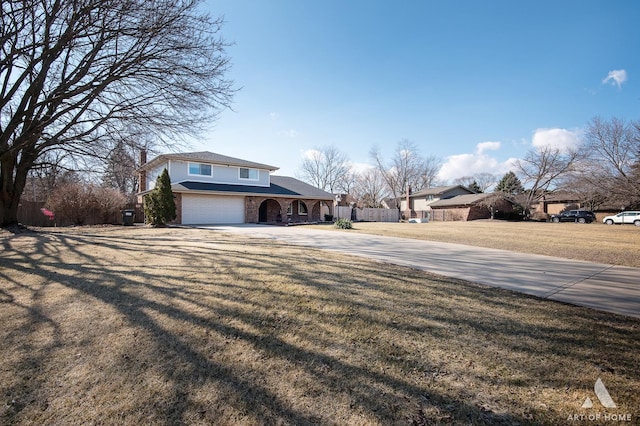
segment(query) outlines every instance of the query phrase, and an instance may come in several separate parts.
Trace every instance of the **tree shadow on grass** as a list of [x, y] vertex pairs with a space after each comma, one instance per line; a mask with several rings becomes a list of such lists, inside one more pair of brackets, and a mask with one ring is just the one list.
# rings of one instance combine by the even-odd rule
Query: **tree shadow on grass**
[[[31, 249], [0, 256], [0, 266], [12, 272], [3, 274], [8, 283], [0, 300], [15, 311], [27, 312], [29, 325], [14, 336], [13, 345], [18, 337], [33, 339], [33, 326], [44, 322], [53, 326], [54, 343], [13, 364], [11, 369], [33, 372], [44, 369], [66, 339], [62, 330], [83, 324], [60, 324], [45, 302], [35, 311], [31, 304], [40, 290], [16, 281], [16, 273], [37, 275], [48, 286], [66, 289], [88, 309], [104, 309], [114, 317], [103, 321], [121, 321], [124, 328], [142, 332], [151, 346], [140, 351], [133, 345], [121, 348], [114, 369], [122, 374], [122, 386], [135, 392], [149, 391], [135, 379], [157, 373], [165, 387], [159, 394], [135, 399], [136, 404], [118, 418], [124, 421], [146, 421], [159, 424], [230, 422], [258, 424], [337, 424], [360, 415], [362, 423], [433, 423], [444, 422], [490, 424], [527, 423], [520, 413], [498, 412], [471, 402], [474, 395], [465, 400], [414, 377], [438, 370], [441, 364], [381, 341], [359, 341], [351, 336], [332, 335], [333, 330], [343, 330], [352, 321], [378, 329], [390, 328], [404, 336], [429, 332], [437, 339], [450, 339], [449, 329], [412, 324], [406, 318], [388, 322], [383, 315], [395, 316], [393, 306], [413, 299], [413, 314], [424, 321], [471, 329], [488, 335], [506, 332], [495, 320], [476, 322], [471, 315], [453, 322], [445, 309], [419, 299], [425, 292], [392, 294], [388, 303], [380, 305], [371, 294], [387, 295], [394, 291], [370, 282], [351, 281], [343, 285], [333, 277], [347, 265], [353, 275], [385, 274], [360, 262], [330, 266], [311, 256], [305, 258], [305, 269], [287, 269], [287, 261], [263, 249], [263, 242], [242, 241], [244, 249], [235, 241], [212, 232], [203, 235], [183, 231], [160, 232], [142, 240], [112, 234], [40, 235]], [[334, 395], [337, 406], [347, 404], [346, 413], [322, 412], [292, 401], [281, 387], [271, 385], [278, 381], [278, 368], [293, 368], [306, 380], [290, 384], [290, 392], [310, 393], [302, 402]], [[41, 377], [37, 386], [27, 386], [28, 377], [1, 392], [27, 402], [0, 417], [10, 423], [19, 422], [49, 378]], [[87, 420], [110, 423], [111, 408], [99, 406]], [[256, 352], [257, 363], [234, 362], [233, 357], [238, 352]], [[274, 280], [274, 276], [289, 283], [294, 295], [262, 279]], [[472, 289], [460, 288], [460, 297], [478, 297]], [[378, 370], [366, 360], [393, 367], [394, 371]], [[528, 406], [528, 411], [536, 420], [548, 415]], [[210, 279], [193, 273], [195, 268], [211, 270]], [[345, 356], [347, 351], [358, 352], [364, 358], [359, 361]], [[97, 338], [88, 331], [79, 335], [89, 342]], [[512, 350], [536, 351], [536, 347], [516, 347]], [[55, 390], [46, 396], [49, 401], [58, 398]], [[216, 404], [199, 395], [215, 395]], [[274, 371], [264, 370], [260, 364], [271, 364]], [[102, 258], [90, 249], [99, 246]], [[531, 337], [540, 340], [543, 329]], [[53, 414], [49, 421], [64, 421]], [[116, 382], [114, 397], [127, 397], [118, 393]], [[523, 327], [513, 327], [515, 333], [522, 333]], [[487, 294], [485, 303], [493, 303]]]

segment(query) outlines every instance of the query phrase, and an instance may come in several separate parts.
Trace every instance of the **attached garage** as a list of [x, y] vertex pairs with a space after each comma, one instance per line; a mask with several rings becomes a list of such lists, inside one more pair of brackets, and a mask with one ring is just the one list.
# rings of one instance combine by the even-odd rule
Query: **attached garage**
[[220, 196], [192, 194], [183, 194], [182, 199], [182, 224], [236, 224], [245, 222], [245, 206], [244, 197]]

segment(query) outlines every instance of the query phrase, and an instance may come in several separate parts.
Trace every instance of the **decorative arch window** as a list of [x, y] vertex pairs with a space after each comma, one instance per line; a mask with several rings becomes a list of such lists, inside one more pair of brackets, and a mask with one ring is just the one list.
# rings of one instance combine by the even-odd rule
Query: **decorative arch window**
[[308, 214], [308, 210], [306, 205], [303, 201], [299, 200], [298, 203], [298, 214], [301, 215], [306, 215]]

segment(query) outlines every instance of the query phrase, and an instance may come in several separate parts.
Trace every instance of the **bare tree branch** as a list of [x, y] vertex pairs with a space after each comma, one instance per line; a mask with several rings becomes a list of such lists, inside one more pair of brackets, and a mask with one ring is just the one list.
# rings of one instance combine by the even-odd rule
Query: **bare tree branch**
[[359, 174], [353, 190], [353, 195], [356, 200], [358, 205], [362, 208], [368, 207], [375, 208], [379, 208], [383, 206], [382, 202], [388, 195], [387, 185], [379, 169], [375, 168], [371, 168]]
[[389, 191], [393, 197], [397, 199], [406, 193], [408, 186], [417, 191], [433, 186], [437, 180], [437, 174], [441, 165], [441, 161], [436, 157], [431, 156], [426, 158], [419, 155], [417, 147], [413, 142], [403, 139], [397, 145], [394, 155], [388, 163], [384, 161], [377, 148], [373, 147], [369, 154], [387, 185]]
[[350, 165], [346, 155], [333, 146], [327, 146], [323, 148], [311, 151], [308, 156], [304, 161], [298, 174], [301, 179], [321, 189], [334, 193], [344, 182], [350, 170]]
[[515, 165], [518, 172], [521, 176], [525, 186], [528, 186], [526, 197], [523, 203], [523, 208], [527, 211], [529, 210], [534, 201], [540, 200], [548, 193], [553, 190], [561, 177], [574, 170], [575, 165], [583, 156], [578, 149], [568, 150], [563, 150], [549, 146], [545, 146], [540, 148], [528, 151], [524, 158], [517, 161]]
[[201, 13], [198, 9], [200, 0], [7, 0], [2, 2], [0, 40], [0, 224], [5, 225], [16, 221], [17, 206], [28, 172], [45, 152], [56, 148], [71, 155], [104, 158], [119, 141], [126, 140], [133, 144], [141, 132], [172, 145], [184, 135], [195, 135], [214, 119], [221, 110], [229, 106], [234, 92], [231, 81], [224, 78], [230, 64], [225, 49], [227, 45], [219, 35], [223, 21]]

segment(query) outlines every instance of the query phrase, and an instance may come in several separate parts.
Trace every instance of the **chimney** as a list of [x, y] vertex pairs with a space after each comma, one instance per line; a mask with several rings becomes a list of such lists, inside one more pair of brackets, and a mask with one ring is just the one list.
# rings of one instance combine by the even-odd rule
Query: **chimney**
[[[146, 170], [140, 170], [139, 173], [139, 180], [138, 184], [139, 192], [143, 192], [146, 191]], [[147, 162], [147, 151], [143, 149], [143, 150], [140, 151], [140, 167], [144, 166]]]

